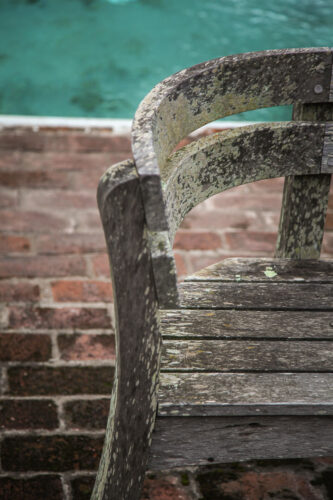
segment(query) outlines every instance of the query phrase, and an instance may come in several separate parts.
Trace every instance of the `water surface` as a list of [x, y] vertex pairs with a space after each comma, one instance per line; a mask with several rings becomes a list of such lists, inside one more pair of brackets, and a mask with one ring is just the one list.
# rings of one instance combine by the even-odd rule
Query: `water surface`
[[[333, 45], [333, 3], [322, 0], [282, 0], [274, 2], [261, 0], [0, 0], [0, 113], [7, 114], [130, 118], [146, 93], [163, 78], [185, 67], [213, 58], [236, 53], [266, 49]], [[256, 120], [289, 119], [290, 109], [274, 109], [245, 113], [238, 118]]]

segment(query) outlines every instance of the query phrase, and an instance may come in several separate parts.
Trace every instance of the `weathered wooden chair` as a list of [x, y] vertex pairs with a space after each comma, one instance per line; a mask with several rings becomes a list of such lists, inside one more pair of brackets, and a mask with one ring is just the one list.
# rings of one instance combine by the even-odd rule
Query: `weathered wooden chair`
[[[98, 199], [110, 257], [115, 296], [117, 361], [114, 386], [104, 448], [93, 494], [94, 499], [132, 500], [139, 498], [145, 470], [254, 459], [333, 455], [333, 263], [319, 260], [333, 160], [333, 123], [332, 49], [321, 48], [259, 52], [216, 59], [182, 71], [163, 81], [144, 99], [137, 112], [133, 127], [133, 160], [111, 166], [99, 183]], [[240, 184], [286, 175], [276, 259], [230, 259], [201, 271], [177, 286], [172, 244], [174, 235], [181, 221], [191, 208], [216, 193]], [[218, 118], [251, 109], [294, 103], [294, 121], [249, 126], [205, 137], [173, 152], [180, 140], [202, 125]]]

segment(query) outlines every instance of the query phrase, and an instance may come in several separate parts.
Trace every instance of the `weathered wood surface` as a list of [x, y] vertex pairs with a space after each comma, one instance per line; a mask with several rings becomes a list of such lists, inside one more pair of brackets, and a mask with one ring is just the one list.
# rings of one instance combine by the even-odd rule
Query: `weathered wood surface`
[[231, 371], [238, 372], [276, 372], [280, 371], [299, 372], [333, 372], [333, 341], [317, 341], [313, 340], [305, 342], [298, 340], [273, 340], [212, 340], [208, 339], [192, 340], [178, 340], [164, 340], [162, 348], [161, 369], [165, 371], [190, 371], [227, 372]]
[[141, 103], [135, 115], [132, 132], [133, 153], [141, 181], [149, 229], [155, 231], [167, 231], [167, 223], [163, 208], [163, 198], [160, 180], [160, 169], [176, 144], [194, 130], [216, 119], [244, 111], [264, 107], [302, 102], [328, 102], [331, 81], [332, 59], [331, 48], [313, 48], [311, 49], [292, 49], [257, 52], [230, 56], [212, 60], [184, 70], [164, 80], [153, 89]]
[[[323, 173], [328, 173], [333, 174], [333, 123], [327, 123], [326, 125], [324, 143], [323, 153], [322, 170]], [[333, 120], [333, 111], [330, 119]]]
[[[291, 49], [257, 52], [230, 56], [208, 61], [184, 70], [166, 79], [159, 84], [147, 95], [138, 108], [133, 125], [133, 152], [140, 176], [144, 182], [151, 176], [159, 176], [158, 163], [162, 164], [177, 143], [195, 129], [218, 118], [257, 108], [301, 102], [328, 102], [331, 78], [332, 57], [330, 48], [312, 48], [310, 49]], [[159, 213], [148, 210], [149, 216], [148, 226], [152, 230], [166, 229], [160, 226]], [[150, 201], [145, 199], [145, 203], [156, 203], [151, 197], [151, 190], [147, 189]]]
[[152, 231], [147, 231], [148, 241], [151, 255], [157, 296], [160, 308], [166, 308], [174, 307], [178, 306], [177, 273], [172, 248], [169, 237], [169, 233], [165, 231], [156, 232]]
[[[333, 164], [332, 159], [333, 148], [332, 139], [332, 124], [326, 124], [323, 147], [321, 173], [326, 172], [326, 175], [299, 176], [300, 177], [290, 176], [285, 179], [284, 189], [280, 220], [279, 231], [276, 249], [276, 256], [300, 259], [309, 259], [319, 258], [322, 244], [331, 177], [328, 173], [332, 171]], [[293, 119], [301, 121], [326, 121], [333, 120], [333, 107], [331, 103], [313, 105], [303, 105], [299, 103], [293, 109]], [[304, 139], [311, 143], [311, 137]]]
[[[295, 174], [314, 174], [321, 173], [322, 153], [325, 130], [325, 124], [292, 122], [281, 123], [261, 124], [226, 131], [199, 139], [171, 155], [162, 174], [165, 184], [164, 191], [170, 238], [172, 242], [175, 232], [186, 214], [195, 206], [206, 199], [229, 188], [258, 180]], [[302, 202], [307, 206], [307, 199]]]
[[157, 418], [149, 463], [150, 470], [168, 469], [175, 467], [182, 467], [195, 464], [199, 465], [240, 461], [247, 461], [253, 459], [277, 459], [316, 456], [333, 456], [333, 417], [327, 416], [273, 417], [189, 417]]
[[185, 281], [223, 281], [246, 282], [302, 282], [309, 283], [313, 282], [328, 283], [333, 283], [333, 261], [325, 260], [307, 260], [303, 261], [287, 259], [255, 258], [229, 258], [201, 270], [185, 279]]
[[129, 161], [111, 167], [101, 179], [98, 191], [98, 200], [110, 259], [115, 300], [116, 326], [116, 348], [117, 352], [116, 373], [103, 452], [92, 497], [95, 500], [137, 500], [140, 495], [140, 490], [147, 462], [147, 456], [154, 424], [157, 400], [156, 396], [160, 351], [160, 337], [157, 312], [157, 306], [150, 255], [145, 232], [144, 213], [139, 182], [133, 163]]
[[333, 414], [333, 373], [310, 374], [306, 373], [241, 373], [161, 373], [160, 378], [158, 416], [229, 416], [236, 415], [241, 416], [266, 415], [324, 415]]
[[333, 312], [319, 311], [263, 311], [195, 309], [179, 309], [177, 310], [166, 310], [160, 311], [162, 336], [166, 339], [196, 339], [200, 338], [223, 339], [235, 339], [239, 338], [256, 339], [320, 339], [333, 340]]
[[333, 284], [303, 283], [251, 283], [241, 282], [237, 283], [217, 282], [193, 282], [181, 283], [179, 287], [180, 297], [180, 304], [182, 308], [241, 309], [246, 309], [265, 310], [269, 309], [282, 310], [329, 310], [333, 311]]
[[[140, 179], [148, 229], [156, 238], [154, 248], [161, 244], [167, 251], [164, 257], [155, 251], [153, 257], [153, 265], [159, 301], [167, 307], [174, 307], [178, 302], [174, 260], [170, 254], [170, 249], [175, 231], [182, 219], [193, 206], [213, 194], [206, 191], [209, 182], [214, 193], [222, 190], [217, 188], [218, 182], [212, 171], [206, 184], [197, 190], [194, 184], [192, 193], [185, 192], [186, 184], [185, 176], [182, 180], [184, 184], [179, 188], [178, 178], [167, 190], [166, 197], [167, 213], [164, 206], [164, 189], [161, 182], [160, 172], [165, 168], [165, 162], [177, 143], [195, 129], [215, 119], [250, 109], [299, 102], [324, 103], [329, 102], [332, 70], [332, 50], [328, 48], [313, 48], [309, 49], [289, 49], [243, 54], [212, 60], [184, 70], [168, 78], [156, 86], [141, 103], [135, 116], [132, 132], [132, 140], [133, 152]], [[253, 178], [238, 180], [235, 185], [276, 175], [266, 166], [267, 172]], [[239, 147], [234, 153], [240, 154], [247, 146]], [[286, 173], [281, 172], [280, 176], [295, 174], [293, 170]], [[283, 140], [284, 144], [278, 151], [283, 152], [287, 142]], [[304, 156], [302, 165], [307, 165], [308, 159]], [[294, 153], [296, 164], [298, 157], [296, 147]], [[162, 276], [163, 272], [168, 277], [165, 281]], [[293, 161], [293, 151], [288, 155]], [[312, 139], [315, 134], [309, 133]], [[311, 173], [306, 171], [297, 173]]]

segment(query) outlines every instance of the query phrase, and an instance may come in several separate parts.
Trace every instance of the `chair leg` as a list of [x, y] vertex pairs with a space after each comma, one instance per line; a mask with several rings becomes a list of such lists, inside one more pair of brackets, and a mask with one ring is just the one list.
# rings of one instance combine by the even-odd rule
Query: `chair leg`
[[103, 451], [91, 500], [135, 500], [139, 498], [147, 462], [155, 416], [160, 352], [160, 337], [157, 304], [150, 256], [145, 235], [144, 214], [139, 183], [133, 162], [127, 161], [110, 168], [100, 182], [98, 192], [98, 201], [109, 253], [115, 300], [116, 327], [116, 348], [117, 352], [116, 373]]

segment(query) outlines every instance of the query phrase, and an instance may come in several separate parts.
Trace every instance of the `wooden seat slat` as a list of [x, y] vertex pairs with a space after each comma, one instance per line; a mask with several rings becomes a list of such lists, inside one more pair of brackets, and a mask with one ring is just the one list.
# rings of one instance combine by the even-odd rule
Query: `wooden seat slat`
[[333, 418], [328, 416], [271, 416], [258, 416], [256, 417], [177, 417], [169, 418], [161, 417], [156, 419], [154, 434], [148, 465], [150, 470], [160, 470], [191, 465], [205, 465], [213, 463], [223, 463], [256, 459], [295, 458], [295, 449], [298, 457], [325, 456], [331, 456], [333, 452]]
[[158, 416], [226, 416], [237, 415], [241, 416], [258, 415], [304, 415], [309, 414], [320, 415], [333, 414], [333, 373], [312, 374], [308, 373], [297, 374], [293, 373], [196, 373], [161, 373], [160, 379]]
[[173, 339], [198, 338], [225, 339], [229, 338], [274, 339], [333, 339], [333, 312], [321, 311], [275, 311], [235, 310], [189, 309], [180, 309], [176, 310], [160, 310], [162, 337]]
[[168, 340], [163, 342], [161, 366], [161, 370], [208, 371], [224, 372], [233, 371], [265, 371], [272, 372], [276, 371], [305, 372], [333, 372], [333, 341], [317, 341], [303, 342], [299, 340], [278, 341], [258, 340], [205, 340]]
[[293, 260], [289, 259], [253, 258], [229, 258], [201, 270], [194, 274], [187, 277], [185, 281], [238, 281], [246, 282], [250, 281], [257, 282], [303, 282], [310, 283], [314, 282], [327, 283], [333, 283], [333, 261], [325, 260]]
[[198, 308], [227, 309], [246, 309], [265, 310], [269, 309], [278, 310], [333, 310], [333, 284], [299, 283], [251, 283], [191, 282], [187, 282], [179, 285], [181, 307], [193, 309]]

